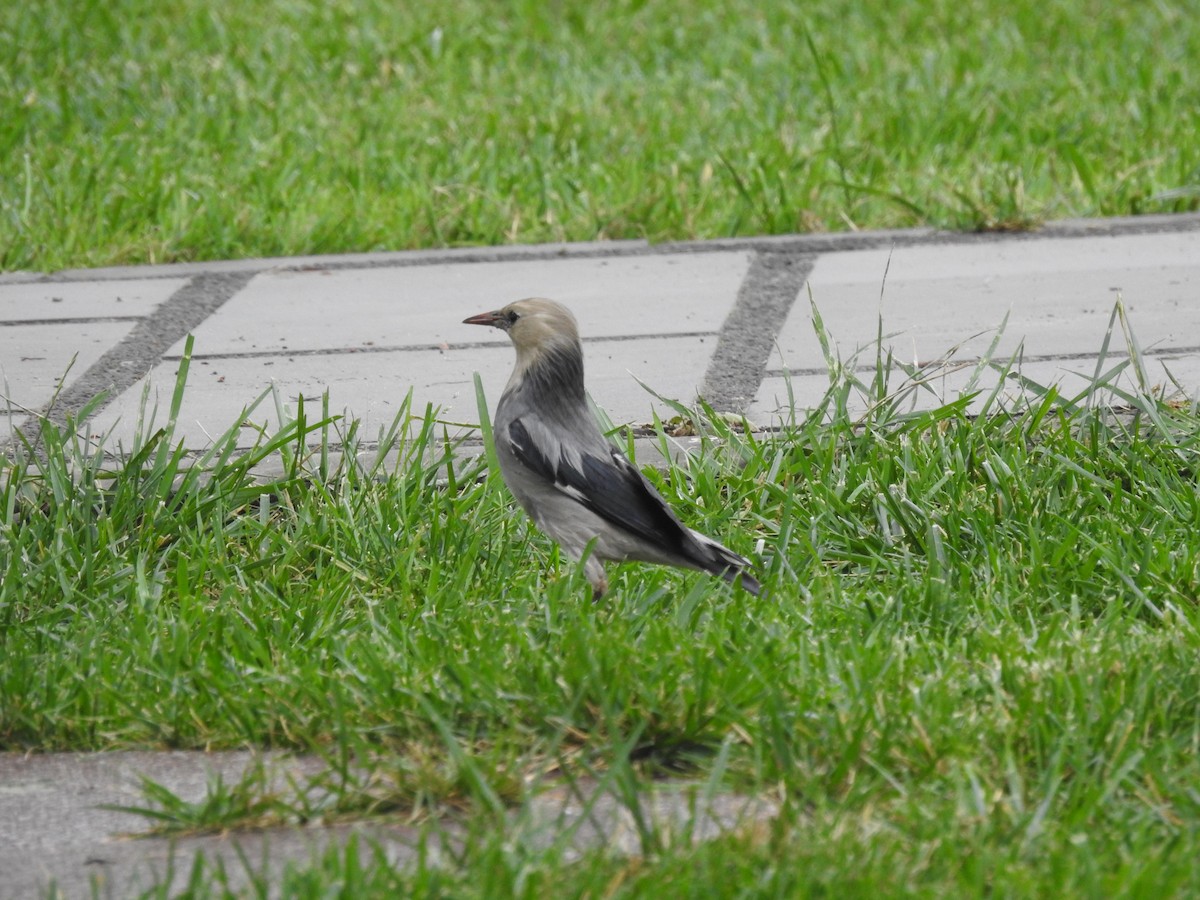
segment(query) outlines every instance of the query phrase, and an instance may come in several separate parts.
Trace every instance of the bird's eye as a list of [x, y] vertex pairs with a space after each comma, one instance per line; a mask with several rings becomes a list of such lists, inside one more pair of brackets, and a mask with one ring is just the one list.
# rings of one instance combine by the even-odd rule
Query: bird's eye
[[510, 324], [515, 323], [520, 317], [519, 313], [510, 310], [507, 314], [507, 319]]

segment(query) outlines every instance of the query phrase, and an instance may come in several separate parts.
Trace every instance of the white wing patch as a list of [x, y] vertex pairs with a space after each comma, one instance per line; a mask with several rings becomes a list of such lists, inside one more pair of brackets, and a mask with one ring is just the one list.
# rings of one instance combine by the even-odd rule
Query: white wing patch
[[556, 481], [555, 488], [564, 494], [583, 504], [588, 504], [588, 498], [578, 489], [573, 486]]

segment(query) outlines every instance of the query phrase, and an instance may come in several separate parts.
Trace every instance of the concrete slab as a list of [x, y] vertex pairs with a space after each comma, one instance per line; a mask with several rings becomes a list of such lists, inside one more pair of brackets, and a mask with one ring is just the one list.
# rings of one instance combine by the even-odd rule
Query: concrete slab
[[79, 282], [0, 284], [0, 322], [18, 322], [118, 317], [139, 317], [147, 315], [187, 282], [185, 278], [115, 280], [95, 283]]
[[[500, 335], [460, 324], [465, 317], [529, 296], [547, 296], [565, 303], [576, 313], [584, 338], [637, 335], [667, 335], [718, 331], [733, 304], [750, 262], [747, 252], [430, 265], [390, 268], [285, 270], [261, 273], [194, 333], [204, 354], [253, 353], [265, 350], [336, 350], [358, 347], [405, 347], [487, 341], [507, 343]], [[181, 340], [168, 353], [179, 355], [184, 347]]]
[[17, 414], [15, 410], [3, 409], [0, 413], [0, 445], [11, 439], [16, 433], [18, 429], [24, 429], [28, 422], [28, 416]]
[[[503, 345], [468, 348], [428, 349], [298, 355], [294, 357], [258, 356], [193, 360], [176, 433], [189, 448], [202, 448], [236, 422], [243, 409], [273, 384], [292, 416], [301, 394], [311, 418], [320, 412], [322, 393], [330, 391], [330, 410], [361, 420], [360, 437], [370, 439], [393, 422], [410, 387], [414, 393], [414, 410], [423, 412], [427, 403], [433, 404], [445, 422], [478, 424], [473, 373], [479, 370], [490, 410], [494, 409], [514, 363], [514, 352], [506, 339]], [[715, 344], [715, 337], [668, 337], [590, 341], [584, 346], [588, 387], [595, 401], [618, 423], [649, 422], [652, 408], [668, 418], [672, 413], [636, 383], [639, 378], [666, 397], [692, 402]], [[150, 384], [151, 409], [156, 401], [160, 412], [155, 421], [165, 423], [179, 361], [165, 361], [101, 412], [90, 424], [91, 433], [112, 432], [113, 441], [130, 447], [146, 383]], [[274, 433], [281, 424], [272, 398], [249, 418]], [[241, 440], [243, 447], [254, 443], [255, 432], [247, 428]]]
[[98, 284], [33, 282], [0, 284], [0, 445], [7, 441], [28, 419], [19, 408], [38, 410], [53, 397], [65, 374], [67, 386], [79, 377], [111, 347], [130, 333], [136, 320], [150, 314], [188, 280], [183, 278], [113, 280]]
[[[7, 413], [10, 401], [17, 413], [23, 410], [37, 410], [51, 400], [65, 375], [68, 383], [84, 372], [111, 347], [127, 335], [135, 325], [133, 321], [65, 321], [60, 324], [14, 324], [0, 327], [0, 413]], [[14, 427], [19, 427], [23, 418], [11, 418], [5, 414], [0, 416], [0, 442], [8, 440]]]
[[[148, 805], [139, 786], [143, 775], [191, 804], [203, 800], [214, 775], [232, 786], [261, 759], [276, 794], [290, 796], [289, 783], [303, 788], [326, 767], [320, 759], [271, 753], [130, 752], [0, 755], [0, 900], [42, 896], [53, 882], [60, 897], [135, 896], [151, 889], [172, 895], [185, 888], [197, 855], [224, 866], [234, 890], [250, 889], [256, 876], [276, 880], [287, 864], [304, 865], [330, 846], [344, 844], [355, 835], [380, 848], [391, 866], [415, 864], [423, 836], [432, 864], [452, 864], [445, 854], [460, 839], [461, 825], [449, 819], [422, 830], [387, 821], [177, 837], [134, 838], [155, 823], [141, 816], [105, 807]], [[594, 780], [582, 779], [573, 785], [557, 784], [531, 791], [526, 803], [512, 811], [505, 838], [536, 850], [558, 845], [569, 860], [600, 846], [615, 854], [638, 855], [643, 849], [638, 822], [630, 810]], [[663, 837], [697, 843], [742, 829], [764, 827], [780, 810], [771, 800], [728, 793], [711, 793], [701, 784], [680, 782], [655, 785], [638, 796], [643, 823]]]
[[966, 355], [983, 353], [1007, 313], [1010, 317], [999, 347], [1002, 354], [1011, 353], [1023, 339], [1027, 355], [1068, 355], [1093, 353], [1099, 346], [1116, 299], [1123, 297], [1143, 348], [1200, 347], [1200, 232], [949, 246], [912, 246], [821, 256], [777, 340], [784, 367], [807, 370], [823, 364], [812, 324], [809, 291], [844, 358], [875, 340], [881, 314], [887, 343], [907, 361], [936, 359], [958, 343]]
[[[791, 422], [793, 413], [789, 405], [789, 388], [795, 405], [794, 416], [798, 422], [822, 400], [829, 387], [828, 375], [805, 370], [788, 376], [773, 375], [765, 378], [746, 416], [755, 424], [770, 426]], [[1095, 374], [1096, 359], [1095, 355], [1068, 360], [1058, 359], [1027, 361], [1019, 369], [1021, 375], [1042, 386], [1057, 385], [1065, 398], [1071, 399], [1087, 389]], [[1175, 382], [1179, 382], [1188, 398], [1200, 397], [1200, 355], [1164, 353], [1145, 358], [1145, 367], [1152, 387], [1170, 398], [1178, 393]], [[907, 392], [903, 410], [929, 410], [959, 398], [971, 378], [974, 364], [960, 365], [928, 373], [921, 389]], [[1023, 387], [1018, 380], [1009, 378], [1002, 389], [1003, 408], [1011, 410], [1036, 399], [1038, 392]], [[980, 376], [974, 388], [983, 393], [968, 408], [968, 413], [979, 413], [985, 398], [1000, 382], [999, 373], [989, 370]], [[1137, 393], [1134, 373], [1128, 368], [1114, 380], [1114, 385], [1125, 392]], [[866, 398], [855, 391], [846, 405], [852, 415], [861, 415], [869, 408]], [[1126, 405], [1119, 395], [1103, 392], [1095, 401], [1117, 406]], [[905, 388], [905, 379], [898, 372], [889, 383], [893, 394]], [[1122, 356], [1108, 357], [1105, 371], [1118, 364]], [[872, 372], [863, 369], [859, 377], [869, 382]]]
[[[72, 753], [26, 756], [9, 753], [0, 755], [0, 819], [5, 837], [0, 844], [0, 898], [40, 897], [53, 879], [62, 897], [90, 896], [89, 883], [94, 881], [101, 889], [99, 896], [130, 896], [151, 886], [157, 874], [165, 870], [172, 856], [171, 841], [132, 841], [126, 834], [146, 830], [148, 821], [137, 815], [105, 808], [110, 805], [146, 806], [139, 785], [143, 775], [192, 802], [204, 798], [208, 779], [218, 774], [229, 783], [236, 783], [255, 757], [251, 753], [207, 754], [180, 752], [132, 752], [92, 754]], [[305, 763], [295, 768], [297, 777], [314, 767]]]

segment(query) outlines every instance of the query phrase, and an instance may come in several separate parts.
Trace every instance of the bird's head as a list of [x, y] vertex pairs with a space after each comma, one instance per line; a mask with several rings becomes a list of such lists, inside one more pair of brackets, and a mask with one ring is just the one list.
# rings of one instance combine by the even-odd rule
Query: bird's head
[[566, 307], [552, 300], [540, 298], [531, 298], [513, 302], [500, 309], [472, 316], [464, 320], [465, 324], [492, 326], [506, 332], [516, 348], [519, 367], [527, 366], [552, 350], [577, 350], [580, 342], [575, 318]]

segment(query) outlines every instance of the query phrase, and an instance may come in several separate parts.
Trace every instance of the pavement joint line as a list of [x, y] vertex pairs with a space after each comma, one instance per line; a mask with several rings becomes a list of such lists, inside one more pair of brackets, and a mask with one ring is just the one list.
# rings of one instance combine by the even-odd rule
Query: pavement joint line
[[[1019, 356], [1019, 363], [1093, 361], [1101, 354], [1092, 352], [1027, 355]], [[1193, 347], [1165, 348], [1158, 351], [1143, 349], [1137, 358], [1168, 360], [1189, 355], [1200, 355], [1200, 346]], [[953, 368], [958, 369], [975, 366], [981, 362], [980, 358], [963, 357], [922, 361], [916, 364], [921, 369]], [[773, 368], [766, 371], [766, 377], [829, 375], [828, 366], [799, 368]], [[1118, 361], [1134, 359], [1128, 351], [1108, 351], [1106, 358]], [[852, 367], [851, 372], [875, 372], [875, 364], [862, 364]], [[1007, 362], [1007, 357], [997, 356], [995, 362]]]
[[704, 239], [652, 244], [643, 240], [514, 245], [282, 257], [106, 267], [94, 269], [70, 269], [52, 273], [20, 271], [0, 274], [0, 284], [177, 278], [183, 275], [260, 273], [274, 270], [309, 271], [520, 261], [642, 256], [672, 254], [764, 251], [797, 254], [839, 253], [893, 246], [950, 245], [1009, 242], [1200, 231], [1200, 212], [1122, 217], [1056, 220], [1028, 230], [965, 232], [922, 228]]
[[[501, 349], [511, 347], [510, 342], [483, 341], [446, 344], [428, 343], [412, 345], [366, 345], [337, 348], [268, 349], [259, 351], [200, 353], [192, 353], [191, 361], [237, 360], [246, 359], [309, 356], [353, 355], [370, 353], [419, 352], [439, 349], [444, 352], [484, 349]], [[664, 337], [677, 338], [709, 338], [718, 336], [718, 332], [710, 331], [674, 332], [667, 334], [643, 334], [595, 336], [582, 338], [583, 345], [656, 340]], [[162, 357], [162, 361], [181, 361], [184, 357], [179, 354], [167, 354]]]
[[63, 318], [30, 319], [14, 320], [0, 320], [0, 327], [47, 326], [64, 326], [85, 324], [134, 322], [141, 322], [146, 316], [83, 316]]
[[703, 398], [715, 409], [741, 414], [753, 401], [765, 376], [770, 355], [789, 313], [815, 264], [817, 255], [799, 255], [774, 251], [756, 253], [750, 263], [733, 307], [721, 328], [716, 348], [709, 362], [701, 392]]

